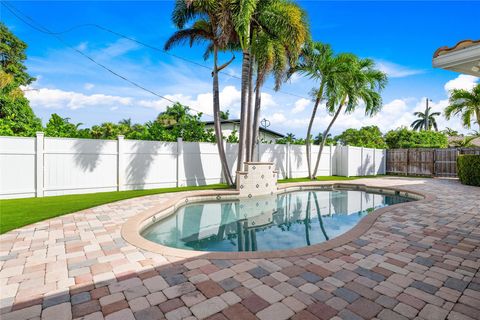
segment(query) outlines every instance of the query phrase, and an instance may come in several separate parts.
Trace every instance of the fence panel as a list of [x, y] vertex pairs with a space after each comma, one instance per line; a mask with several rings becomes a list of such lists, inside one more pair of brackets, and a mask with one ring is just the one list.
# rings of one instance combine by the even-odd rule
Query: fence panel
[[435, 149], [435, 176], [442, 177], [457, 177], [457, 163], [458, 149]]
[[386, 173], [397, 174], [408, 174], [408, 149], [391, 149], [387, 151], [387, 168]]
[[408, 174], [413, 175], [429, 175], [429, 176], [434, 174], [434, 149], [417, 149], [408, 149]]
[[[184, 142], [180, 139], [176, 142], [125, 140], [122, 135], [116, 140], [56, 138], [44, 138], [43, 133], [38, 133], [36, 138], [0, 137], [0, 198], [33, 197], [121, 190], [142, 189], [188, 185], [200, 185], [217, 183], [223, 181], [221, 165], [216, 145], [211, 143]], [[317, 174], [321, 176], [332, 175], [355, 176], [382, 172], [385, 150], [340, 146], [334, 147], [326, 146], [323, 151]], [[261, 144], [255, 152], [254, 159], [273, 162], [278, 170], [280, 178], [307, 177], [306, 146], [298, 145], [287, 145]], [[228, 165], [235, 177], [238, 145], [226, 143], [226, 153]], [[312, 171], [319, 151], [318, 146], [312, 146]]]
[[420, 149], [391, 149], [387, 150], [387, 173], [394, 174], [417, 175], [424, 175], [440, 177], [457, 177], [457, 158], [459, 154], [475, 154], [480, 155], [480, 148], [459, 148], [437, 149]]

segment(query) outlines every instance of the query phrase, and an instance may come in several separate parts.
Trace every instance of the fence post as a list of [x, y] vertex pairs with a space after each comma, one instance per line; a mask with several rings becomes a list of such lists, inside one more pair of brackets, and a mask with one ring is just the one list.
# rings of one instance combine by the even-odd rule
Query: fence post
[[388, 149], [383, 149], [382, 151], [383, 155], [382, 159], [383, 169], [383, 174], [386, 175], [387, 173], [387, 161]]
[[290, 144], [288, 141], [286, 144], [286, 154], [285, 158], [286, 162], [285, 167], [285, 173], [286, 179], [291, 178], [290, 175], [290, 167], [289, 169], [290, 163]]
[[346, 173], [346, 177], [350, 177], [350, 172], [349, 168], [350, 170], [349, 162], [350, 146], [347, 145], [346, 148], [346, 169], [347, 167]]
[[124, 154], [124, 135], [118, 135], [117, 138], [117, 191], [121, 191], [125, 190], [125, 175]]
[[329, 161], [329, 176], [332, 176], [333, 174], [333, 164], [332, 162], [333, 158], [332, 149], [332, 145], [330, 145], [329, 148], [329, 153], [330, 151], [329, 156], [330, 160]]
[[182, 165], [183, 167], [183, 141], [181, 137], [178, 137], [177, 140], [177, 152], [176, 171], [176, 185], [177, 187], [181, 186], [180, 179], [180, 169]]
[[261, 162], [261, 149], [260, 151], [261, 146], [261, 142], [259, 139], [257, 142], [257, 161], [260, 162]]
[[44, 132], [36, 132], [36, 150], [35, 154], [36, 158], [36, 165], [35, 169], [36, 175], [36, 197], [44, 197]]

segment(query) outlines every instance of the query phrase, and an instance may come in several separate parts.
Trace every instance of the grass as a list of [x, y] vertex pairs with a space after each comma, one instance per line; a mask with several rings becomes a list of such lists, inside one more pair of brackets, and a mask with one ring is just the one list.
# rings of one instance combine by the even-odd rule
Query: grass
[[167, 188], [144, 190], [137, 190], [114, 192], [108, 192], [85, 194], [56, 196], [35, 198], [0, 200], [0, 234], [30, 224], [51, 218], [78, 211], [104, 204], [126, 199], [143, 196], [163, 193], [211, 189], [226, 189], [229, 187], [224, 184], [215, 184], [215, 185]]
[[[56, 196], [37, 198], [26, 198], [20, 199], [0, 200], [0, 234], [27, 225], [47, 219], [82, 210], [104, 204], [136, 197], [163, 193], [211, 189], [226, 189], [229, 187], [224, 184], [213, 184], [215, 185], [166, 188], [145, 190], [138, 190], [115, 192], [108, 192], [85, 194]], [[332, 181], [353, 180], [370, 177], [381, 177], [381, 174], [376, 176], [354, 177], [328, 176], [317, 177], [316, 181]], [[301, 182], [312, 181], [307, 178], [291, 178], [279, 180], [279, 183]]]

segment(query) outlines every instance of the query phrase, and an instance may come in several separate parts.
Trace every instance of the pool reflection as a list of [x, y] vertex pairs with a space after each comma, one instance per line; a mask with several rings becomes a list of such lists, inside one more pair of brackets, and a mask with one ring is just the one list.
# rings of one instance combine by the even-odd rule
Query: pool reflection
[[185, 249], [207, 251], [265, 251], [297, 248], [326, 241], [339, 235], [349, 230], [364, 216], [374, 209], [409, 200], [401, 197], [369, 193], [361, 191], [301, 191], [272, 196], [257, 197], [251, 199], [247, 198], [229, 202], [211, 202], [191, 204], [179, 209], [175, 214], [153, 225], [143, 232], [143, 236], [152, 241], [168, 246]]

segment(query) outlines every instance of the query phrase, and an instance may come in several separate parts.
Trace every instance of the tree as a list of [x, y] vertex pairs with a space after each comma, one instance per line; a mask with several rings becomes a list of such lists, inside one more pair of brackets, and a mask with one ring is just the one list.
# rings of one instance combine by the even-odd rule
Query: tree
[[273, 0], [269, 1], [251, 0], [233, 0], [231, 3], [231, 9], [235, 30], [238, 37], [242, 53], [241, 92], [241, 121], [240, 126], [237, 171], [240, 171], [243, 167], [243, 161], [250, 158], [252, 148], [248, 146], [248, 142], [253, 143], [252, 135], [253, 127], [251, 113], [253, 85], [252, 81], [253, 67], [255, 63], [255, 56], [252, 57], [252, 44], [255, 40], [257, 33], [263, 30], [267, 31], [271, 37], [280, 40], [283, 44], [290, 40], [292, 44], [302, 43], [307, 39], [302, 39], [306, 33], [298, 31], [305, 29], [304, 12], [295, 4], [285, 0]]
[[451, 128], [447, 127], [442, 131], [442, 132], [448, 136], [451, 137], [459, 136], [460, 135], [459, 132]]
[[478, 137], [472, 136], [468, 136], [470, 137], [466, 137], [460, 140], [455, 140], [450, 142], [450, 146], [460, 148], [468, 148], [476, 146], [473, 143], [473, 141]]
[[389, 149], [402, 148], [444, 148], [448, 147], [448, 139], [446, 135], [442, 132], [430, 131], [414, 131], [403, 127], [395, 130], [391, 130], [385, 134], [385, 141]]
[[70, 123], [70, 118], [63, 118], [58, 115], [59, 114], [53, 113], [46, 126], [45, 131], [45, 135], [51, 137], [69, 137], [73, 138], [78, 137], [78, 128], [83, 124], [79, 123], [78, 124]]
[[[230, 15], [228, 11], [228, 2], [223, 0], [216, 1], [202, 0], [193, 1], [183, 0], [177, 0], [172, 15], [172, 19], [174, 23], [180, 30], [174, 33], [167, 41], [164, 49], [169, 50], [172, 46], [189, 41], [190, 46], [198, 42], [207, 42], [208, 45], [203, 58], [207, 58], [213, 50], [213, 69], [212, 73], [213, 81], [213, 105], [214, 127], [216, 139], [224, 177], [229, 185], [233, 185], [233, 180], [230, 173], [223, 144], [223, 140], [221, 124], [218, 73], [227, 66], [233, 59], [221, 66], [218, 66], [218, 51], [226, 49], [234, 40], [233, 24], [229, 19]], [[185, 25], [194, 20], [193, 27], [184, 29]]]
[[228, 110], [226, 111], [220, 111], [220, 119], [223, 120], [228, 120], [230, 115], [230, 111]]
[[438, 132], [438, 128], [437, 123], [435, 117], [439, 116], [442, 113], [438, 112], [431, 112], [432, 108], [427, 106], [424, 112], [414, 112], [414, 115], [418, 117], [418, 119], [413, 122], [410, 126], [416, 131], [425, 130], [431, 130], [433, 126], [433, 128]]
[[[315, 102], [307, 129], [306, 149], [307, 159], [308, 176], [312, 179], [311, 150], [311, 133], [318, 107], [325, 98], [332, 101], [336, 92], [345, 80], [345, 77], [341, 77], [342, 74], [346, 74], [349, 61], [352, 59], [352, 56], [346, 54], [335, 56], [330, 46], [319, 42], [309, 42], [305, 44], [298, 64], [289, 71], [289, 76], [298, 73], [318, 82], [318, 86], [311, 91]], [[328, 131], [321, 136], [328, 136]]]
[[[320, 144], [323, 139], [323, 135], [322, 133], [318, 133], [316, 137], [314, 138], [313, 143], [315, 145], [320, 145]], [[329, 133], [326, 138], [326, 145], [335, 145], [336, 143], [335, 139], [331, 137], [333, 136]]]
[[387, 77], [385, 73], [375, 68], [375, 64], [373, 60], [369, 59], [361, 59], [351, 54], [342, 65], [345, 66], [334, 78], [339, 78], [332, 81], [336, 84], [332, 85], [333, 90], [329, 92], [327, 104], [327, 110], [334, 115], [323, 135], [324, 139], [322, 140], [313, 173], [310, 178], [314, 179], [318, 170], [323, 149], [329, 132], [332, 126], [341, 112], [344, 105], [346, 114], [352, 113], [359, 104], [364, 103], [366, 116], [373, 116], [382, 108], [382, 101], [380, 92], [385, 86], [387, 82]]
[[2, 23], [0, 23], [0, 63], [1, 67], [0, 72], [0, 120], [3, 128], [10, 127], [3, 133], [9, 133], [16, 135], [32, 136], [37, 131], [41, 129], [41, 121], [35, 115], [23, 93], [20, 87], [30, 85], [36, 79], [27, 74], [27, 69], [24, 63], [27, 57], [25, 53], [27, 46], [24, 42], [19, 39]]
[[366, 126], [359, 129], [348, 129], [339, 135], [335, 137], [336, 141], [343, 145], [355, 146], [359, 147], [376, 148], [382, 149], [387, 148], [386, 144], [381, 131], [377, 126]]
[[480, 84], [478, 84], [470, 91], [463, 89], [455, 89], [451, 91], [449, 102], [450, 104], [445, 109], [445, 116], [448, 121], [453, 116], [460, 115], [462, 119], [463, 125], [466, 128], [470, 129], [472, 122], [476, 122], [480, 130]]

